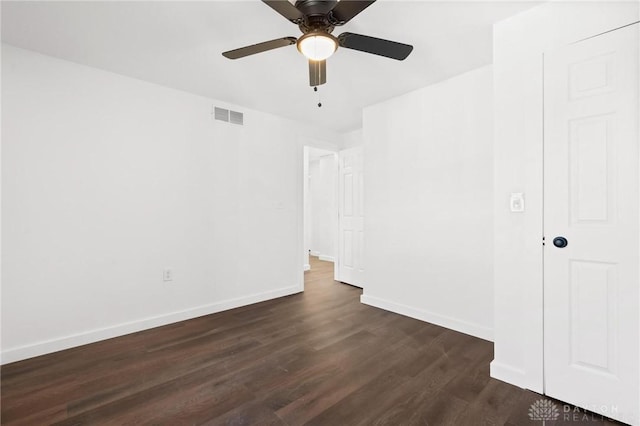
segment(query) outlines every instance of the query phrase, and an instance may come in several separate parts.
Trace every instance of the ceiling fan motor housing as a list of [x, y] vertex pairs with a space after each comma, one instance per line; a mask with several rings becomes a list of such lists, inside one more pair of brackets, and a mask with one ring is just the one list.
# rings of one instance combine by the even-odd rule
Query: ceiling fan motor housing
[[300, 29], [304, 34], [314, 31], [322, 30], [328, 33], [332, 32], [336, 23], [334, 18], [332, 20], [332, 11], [338, 2], [334, 0], [329, 1], [323, 0], [297, 0], [295, 6], [304, 16], [304, 21], [299, 24]]
[[295, 3], [295, 7], [299, 10], [305, 15], [325, 15], [329, 13], [336, 5], [339, 2], [335, 0], [297, 0]]

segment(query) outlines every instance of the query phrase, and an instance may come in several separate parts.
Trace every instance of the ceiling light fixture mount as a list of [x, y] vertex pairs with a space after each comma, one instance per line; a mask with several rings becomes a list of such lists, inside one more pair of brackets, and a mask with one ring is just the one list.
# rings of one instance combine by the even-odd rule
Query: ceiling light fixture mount
[[310, 60], [317, 61], [327, 60], [338, 48], [339, 42], [337, 38], [325, 31], [317, 30], [315, 31], [311, 31], [305, 34], [297, 40], [297, 47], [300, 52], [301, 53]]

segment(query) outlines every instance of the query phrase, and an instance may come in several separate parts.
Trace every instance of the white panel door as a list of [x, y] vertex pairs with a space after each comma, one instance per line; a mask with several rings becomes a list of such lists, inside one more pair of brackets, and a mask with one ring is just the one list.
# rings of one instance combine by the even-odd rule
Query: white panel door
[[339, 221], [338, 254], [337, 264], [335, 270], [335, 280], [354, 285], [363, 288], [363, 172], [363, 156], [362, 147], [356, 147], [339, 152]]
[[[544, 139], [544, 236], [544, 361], [545, 393], [550, 396], [631, 424], [638, 424], [639, 382], [639, 223], [638, 51], [638, 25], [633, 25], [568, 46], [544, 55]], [[556, 237], [564, 237], [568, 244], [562, 249], [563, 241]]]

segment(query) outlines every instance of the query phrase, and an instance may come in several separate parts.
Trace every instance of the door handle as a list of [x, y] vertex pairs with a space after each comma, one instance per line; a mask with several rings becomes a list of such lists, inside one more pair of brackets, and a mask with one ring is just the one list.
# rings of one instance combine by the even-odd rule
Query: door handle
[[561, 236], [560, 236], [553, 238], [553, 243], [555, 247], [562, 248], [566, 247], [568, 244], [568, 243], [567, 239]]

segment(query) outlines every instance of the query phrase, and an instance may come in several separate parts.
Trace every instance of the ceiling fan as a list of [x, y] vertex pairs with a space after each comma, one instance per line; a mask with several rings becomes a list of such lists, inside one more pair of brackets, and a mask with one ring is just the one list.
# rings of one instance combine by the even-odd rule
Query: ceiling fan
[[340, 47], [351, 49], [399, 60], [403, 60], [413, 51], [413, 46], [405, 44], [368, 36], [345, 32], [336, 37], [331, 34], [335, 27], [344, 25], [370, 5], [376, 0], [296, 0], [295, 5], [286, 0], [261, 0], [266, 4], [299, 28], [303, 34], [300, 38], [285, 37], [248, 46], [222, 53], [226, 58], [236, 59], [282, 47], [296, 44], [299, 51], [309, 59], [309, 67], [310, 85], [315, 87], [326, 83], [326, 60]]

